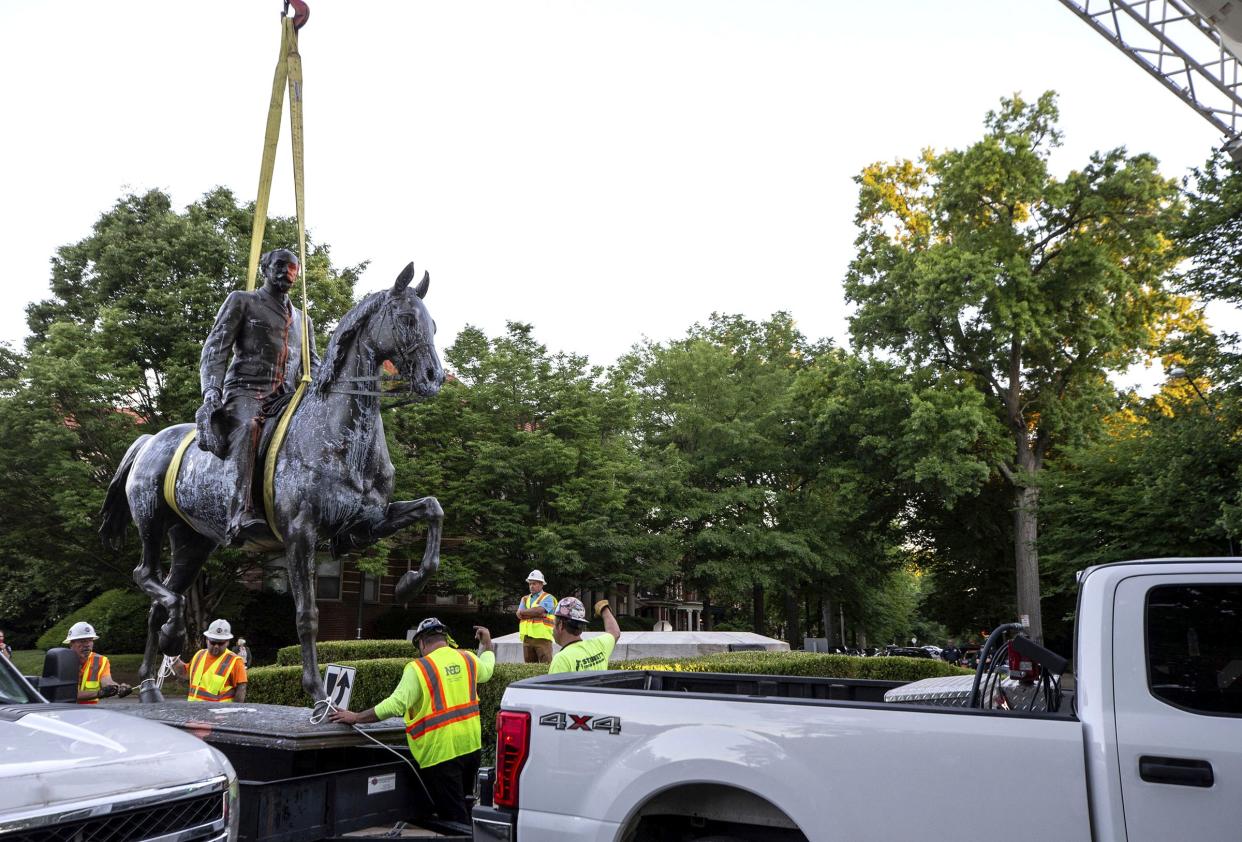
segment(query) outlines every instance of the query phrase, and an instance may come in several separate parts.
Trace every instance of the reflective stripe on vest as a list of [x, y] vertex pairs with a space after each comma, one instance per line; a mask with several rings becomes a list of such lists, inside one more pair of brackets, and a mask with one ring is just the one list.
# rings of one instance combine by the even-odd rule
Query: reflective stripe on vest
[[407, 743], [416, 762], [423, 768], [481, 749], [480, 709], [477, 694], [477, 664], [473, 655], [450, 647], [441, 647], [426, 657], [415, 660], [413, 664], [421, 690], [417, 709], [405, 711]]
[[[101, 688], [101, 677], [106, 659], [102, 656], [92, 652], [80, 668], [79, 681], [79, 691], [98, 692]], [[98, 698], [86, 700], [80, 700], [79, 704], [98, 704]]]
[[[553, 640], [552, 632], [554, 621], [551, 614], [545, 613], [543, 617], [534, 619], [521, 619], [519, 627], [520, 636], [525, 638]], [[556, 599], [549, 594], [541, 592], [533, 603], [529, 594], [523, 597], [520, 603], [521, 608], [525, 609], [541, 607], [537, 603], [546, 597], [551, 597], [554, 611], [557, 603]]]
[[190, 684], [187, 701], [220, 702], [233, 702], [236, 688], [231, 682], [234, 663], [239, 656], [227, 650], [212, 667], [209, 672], [206, 668], [207, 650], [199, 650], [192, 659], [189, 672]]

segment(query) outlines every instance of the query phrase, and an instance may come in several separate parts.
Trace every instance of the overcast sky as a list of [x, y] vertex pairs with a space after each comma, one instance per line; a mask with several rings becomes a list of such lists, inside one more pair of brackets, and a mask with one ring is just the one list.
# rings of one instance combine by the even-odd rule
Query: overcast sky
[[[469, 2], [311, 0], [312, 18], [300, 36], [305, 78], [307, 222], [317, 241], [329, 243], [338, 266], [370, 260], [359, 293], [387, 285], [410, 259], [433, 276], [427, 304], [438, 322], [442, 349], [467, 322], [498, 334], [508, 319], [533, 322], [541, 342], [607, 364], [643, 337], [668, 340], [716, 310], [761, 318], [788, 309], [808, 336], [848, 341], [841, 282], [854, 247], [855, 176], [867, 163], [968, 144], [981, 135], [983, 115], [1004, 95], [1058, 90], [1066, 143], [1053, 162], [1060, 171], [1082, 165], [1091, 151], [1119, 146], [1155, 154], [1170, 177], [1202, 163], [1220, 139], [1211, 127], [1055, 0], [889, 0], [883, 3], [780, 0]], [[279, 0], [184, 2], [0, 0], [0, 241], [6, 263], [0, 341], [22, 342], [25, 304], [48, 295], [49, 260], [57, 247], [88, 236], [92, 223], [124, 193], [160, 188], [182, 207], [218, 184], [250, 202], [255, 195], [265, 113], [279, 41]], [[270, 211], [293, 213], [286, 121]]]

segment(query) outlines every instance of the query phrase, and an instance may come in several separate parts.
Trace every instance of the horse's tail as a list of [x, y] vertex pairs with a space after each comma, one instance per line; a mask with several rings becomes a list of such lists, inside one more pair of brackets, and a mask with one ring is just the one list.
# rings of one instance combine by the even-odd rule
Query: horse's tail
[[103, 519], [99, 532], [104, 545], [119, 551], [124, 545], [126, 529], [131, 519], [130, 507], [125, 488], [128, 477], [140, 451], [152, 435], [145, 434], [138, 437], [130, 446], [122, 460], [114, 477], [110, 482], [100, 514]]

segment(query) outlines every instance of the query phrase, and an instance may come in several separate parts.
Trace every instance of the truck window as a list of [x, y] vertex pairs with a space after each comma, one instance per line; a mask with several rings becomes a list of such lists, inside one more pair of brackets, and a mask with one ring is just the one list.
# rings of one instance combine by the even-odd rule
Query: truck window
[[36, 701], [35, 697], [30, 694], [25, 683], [18, 674], [16, 670], [6, 658], [0, 655], [0, 704], [24, 704]]
[[1171, 705], [1193, 712], [1214, 715], [1242, 715], [1242, 613], [1242, 586], [1225, 584], [1157, 586], [1148, 592], [1146, 610], [1146, 645], [1149, 689], [1153, 696]]

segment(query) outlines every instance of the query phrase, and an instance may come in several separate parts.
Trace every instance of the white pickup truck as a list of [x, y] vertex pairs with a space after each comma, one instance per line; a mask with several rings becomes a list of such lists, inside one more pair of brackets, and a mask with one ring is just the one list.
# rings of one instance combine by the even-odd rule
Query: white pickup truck
[[[1242, 829], [1242, 560], [1163, 559], [1098, 566], [1080, 573], [1073, 690], [1060, 693], [1046, 670], [1064, 668], [1053, 655], [1037, 685], [983, 678], [980, 694], [937, 693], [945, 678], [903, 685], [896, 682], [642, 671], [563, 674], [519, 681], [506, 689], [499, 716], [496, 768], [481, 774], [481, 798], [473, 813], [475, 840], [777, 840], [1005, 840], [1127, 840], [1131, 842], [1238, 839]], [[986, 709], [1009, 688], [1008, 699], [1040, 699], [1012, 710]]]
[[69, 649], [50, 650], [43, 677], [27, 681], [6, 658], [0, 656], [0, 842], [225, 842], [236, 838], [238, 779], [225, 756], [191, 734], [110, 710], [108, 704], [87, 705], [51, 703], [76, 698], [78, 659]]

